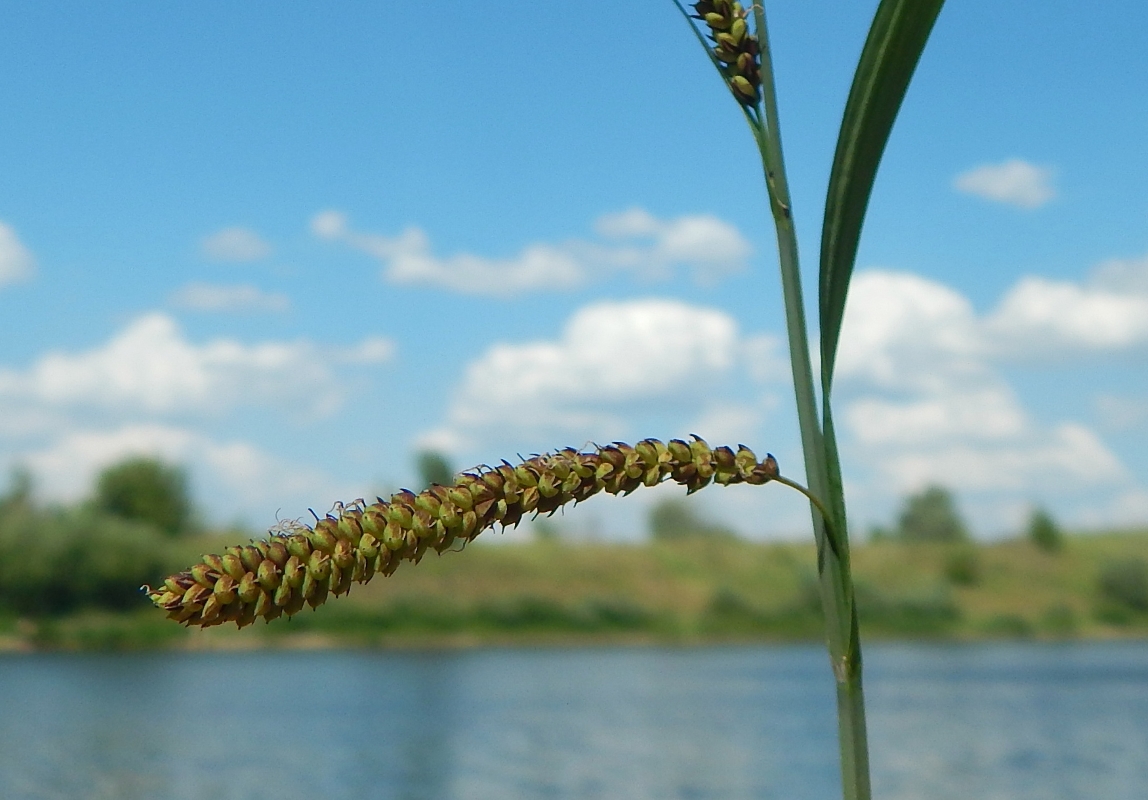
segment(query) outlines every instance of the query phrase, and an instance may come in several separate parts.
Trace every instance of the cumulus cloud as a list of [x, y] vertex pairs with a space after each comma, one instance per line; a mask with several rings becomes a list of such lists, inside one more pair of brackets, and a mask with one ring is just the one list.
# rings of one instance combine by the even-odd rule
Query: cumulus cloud
[[[445, 428], [427, 435], [427, 441], [459, 446], [473, 437], [509, 431], [555, 431], [585, 437], [608, 438], [622, 434], [629, 413], [636, 408], [704, 408], [737, 369], [747, 372], [774, 348], [760, 337], [742, 338], [735, 321], [723, 312], [662, 298], [622, 302], [600, 302], [583, 307], [570, 318], [559, 340], [495, 344], [467, 367]], [[723, 432], [729, 429], [731, 414], [746, 420], [745, 408], [725, 408], [710, 419], [720, 419]]]
[[786, 347], [782, 339], [770, 334], [751, 334], [743, 340], [741, 346], [749, 377], [759, 383], [784, 382], [791, 380], [791, 368]]
[[[532, 450], [650, 436], [671, 437], [696, 433], [714, 443], [746, 443], [765, 451], [782, 443], [776, 432], [767, 444], [761, 441], [764, 424], [777, 408], [776, 383], [789, 379], [779, 360], [781, 341], [768, 335], [742, 335], [735, 320], [725, 312], [669, 299], [645, 299], [623, 302], [599, 302], [584, 306], [570, 317], [558, 338], [531, 342], [501, 343], [489, 348], [467, 366], [443, 425], [420, 436], [419, 444], [459, 454], [485, 453], [482, 458], [503, 456], [523, 446]], [[793, 521], [809, 518], [799, 502], [771, 497], [740, 498], [723, 489], [719, 496], [700, 500], [715, 516], [752, 536], [766, 531], [750, 527], [764, 518], [769, 531], [800, 529]], [[610, 498], [596, 498], [590, 510], [579, 511], [580, 523], [612, 537], [632, 538], [644, 531], [649, 506], [659, 498], [683, 489], [670, 485], [617, 504]]]
[[1090, 282], [1094, 287], [1115, 292], [1128, 292], [1148, 296], [1148, 254], [1142, 257], [1127, 259], [1113, 259], [1103, 262], [1091, 271]]
[[1148, 397], [1139, 397], [1108, 393], [1101, 393], [1093, 398], [1094, 408], [1103, 426], [1111, 431], [1125, 432], [1143, 428], [1148, 421]]
[[[855, 275], [845, 316], [836, 387], [837, 418], [853, 511], [861, 519], [887, 519], [903, 496], [936, 481], [956, 490], [978, 532], [999, 533], [1019, 524], [1034, 500], [1066, 509], [1072, 522], [1122, 519], [1145, 492], [1103, 438], [1080, 420], [1037, 417], [1031, 414], [1006, 377], [1005, 366], [1020, 360], [1044, 359], [1052, 349], [1072, 353], [1121, 352], [1148, 339], [1136, 326], [1137, 307], [1114, 316], [1125, 328], [1112, 330], [1112, 305], [1097, 313], [1090, 302], [1138, 303], [1142, 295], [1110, 288], [1119, 280], [1133, 285], [1139, 273], [1125, 264], [1119, 270], [1103, 264], [1083, 283], [1069, 284], [1073, 299], [1051, 315], [1033, 313], [1038, 304], [1023, 300], [1034, 286], [1055, 299], [1057, 294], [1035, 279], [1022, 279], [991, 309], [982, 313], [959, 291], [918, 275], [882, 270], [862, 270]], [[783, 343], [775, 336], [742, 334], [733, 318], [721, 311], [668, 300], [594, 303], [575, 312], [556, 339], [494, 344], [466, 367], [443, 425], [422, 435], [421, 442], [457, 453], [513, 452], [509, 442], [530, 447], [696, 432], [714, 441], [739, 441], [773, 449], [788, 464], [800, 456], [775, 430], [762, 440], [764, 424], [790, 392]], [[636, 214], [610, 222], [627, 235], [650, 229], [649, 219]], [[1128, 403], [1100, 399], [1096, 408], [1128, 425]], [[789, 514], [787, 524], [799, 524], [801, 514]]]
[[871, 270], [858, 273], [851, 284], [847, 312], [847, 334], [842, 334], [836, 366], [838, 378], [862, 380], [886, 390], [914, 390], [947, 391], [962, 378], [975, 378], [984, 375], [983, 345], [975, 312], [967, 298], [948, 287], [910, 273]]
[[690, 265], [701, 280], [713, 280], [725, 274], [740, 271], [751, 253], [751, 247], [735, 227], [711, 215], [682, 216], [671, 220], [660, 220], [639, 207], [622, 212], [602, 216], [594, 223], [595, 230], [601, 237], [617, 242], [635, 240], [645, 243], [601, 254], [604, 262], [632, 268], [659, 271], [676, 264]]
[[49, 352], [24, 370], [0, 369], [0, 406], [17, 409], [31, 405], [49, 408], [92, 408], [118, 414], [141, 412], [151, 414], [218, 413], [240, 406], [280, 407], [293, 412], [324, 415], [333, 411], [344, 399], [332, 369], [337, 363], [380, 364], [390, 357], [393, 345], [387, 340], [373, 336], [350, 348], [325, 347], [305, 340], [248, 345], [222, 338], [199, 345], [188, 340], [172, 317], [153, 312], [134, 321], [103, 345], [83, 352]]
[[222, 285], [202, 283], [189, 283], [175, 292], [171, 299], [173, 305], [192, 311], [224, 313], [283, 312], [290, 308], [290, 301], [285, 295], [277, 293], [268, 293], [250, 284], [230, 285]]
[[1001, 361], [1064, 359], [1092, 354], [1125, 352], [1148, 347], [1148, 291], [1139, 291], [1140, 261], [1103, 263], [1082, 283], [1026, 275], [1015, 283], [988, 314], [978, 315], [967, 298], [951, 288], [911, 273], [872, 270], [860, 272], [850, 288], [850, 334], [842, 339], [838, 361], [838, 375], [844, 378], [862, 378], [888, 389], [921, 388], [945, 375], [945, 388], [979, 379], [993, 363]]
[[1054, 199], [1057, 193], [1052, 183], [1053, 171], [1050, 167], [1037, 166], [1021, 159], [1013, 158], [998, 164], [980, 165], [955, 177], [953, 184], [955, 189], [993, 201], [1011, 205], [1024, 209], [1035, 209]]
[[265, 522], [271, 523], [274, 510], [281, 507], [287, 516], [304, 513], [299, 498], [351, 499], [362, 495], [366, 487], [340, 483], [315, 467], [272, 455], [245, 441], [218, 441], [191, 429], [156, 423], [134, 423], [106, 429], [80, 429], [67, 431], [47, 444], [23, 453], [20, 460], [30, 468], [36, 477], [38, 491], [51, 500], [71, 502], [81, 499], [89, 492], [95, 477], [103, 468], [129, 456], [153, 456], [172, 462], [190, 465], [197, 484], [212, 498], [208, 511], [216, 518], [257, 509], [267, 515]]
[[935, 446], [953, 440], [994, 441], [1020, 434], [1028, 423], [1016, 397], [991, 364], [983, 325], [967, 298], [948, 287], [913, 274], [874, 270], [857, 273], [852, 283], [838, 359], [837, 383], [853, 395], [843, 416], [859, 444], [875, 448]]
[[735, 227], [710, 215], [692, 215], [664, 221], [639, 208], [601, 218], [594, 224], [600, 241], [579, 240], [530, 244], [511, 258], [493, 258], [466, 253], [442, 257], [435, 255], [425, 231], [413, 226], [393, 237], [355, 231], [341, 212], [328, 210], [315, 215], [310, 223], [313, 234], [325, 240], [343, 242], [382, 261], [384, 279], [396, 284], [430, 285], [466, 294], [510, 296], [532, 291], [550, 291], [574, 288], [608, 273], [627, 271], [650, 277], [662, 276], [681, 266], [691, 269], [698, 281], [709, 282], [744, 268], [752, 249]]
[[[852, 402], [847, 408], [846, 419], [858, 441], [866, 445], [920, 446], [957, 440], [974, 441], [994, 441], [1019, 435], [1025, 431], [1027, 419], [1015, 396], [1007, 387], [990, 379], [964, 390], [927, 391], [909, 400], [891, 400], [884, 397], [865, 396]], [[946, 382], [951, 376], [939, 375], [937, 384]]]
[[0, 287], [27, 279], [35, 272], [35, 260], [32, 254], [19, 238], [14, 228], [0, 220]]
[[23, 454], [22, 459], [36, 474], [38, 486], [48, 497], [65, 501], [77, 501], [88, 491], [97, 472], [108, 465], [128, 456], [151, 456], [174, 462], [184, 461], [196, 436], [188, 430], [155, 424], [129, 426], [109, 431], [72, 430], [47, 445]]
[[200, 342], [189, 339], [172, 318], [159, 312], [140, 316], [106, 341], [86, 350], [48, 352], [23, 368], [0, 368], [0, 463], [27, 465], [36, 476], [37, 491], [48, 499], [73, 502], [89, 492], [94, 477], [103, 467], [130, 455], [152, 455], [189, 466], [199, 496], [211, 499], [204, 512], [213, 520], [234, 520], [237, 514], [271, 522], [278, 507], [291, 517], [307, 511], [299, 502], [320, 503], [362, 496], [366, 487], [336, 480], [316, 463], [268, 452], [252, 441], [208, 434], [212, 425], [228, 425], [244, 410], [279, 412], [300, 423], [313, 423], [337, 409], [366, 377], [349, 369], [376, 366], [392, 359], [393, 343], [381, 337], [367, 337], [349, 346], [322, 345], [305, 340], [246, 343], [224, 338]]
[[1012, 287], [985, 321], [985, 336], [999, 352], [1014, 358], [1060, 359], [1092, 353], [1115, 352], [1144, 348], [1148, 343], [1148, 257], [1105, 261], [1094, 268], [1083, 282], [1077, 282], [1025, 276]]
[[941, 483], [959, 490], [999, 492], [1013, 490], [1031, 491], [1038, 488], [1048, 492], [1079, 491], [1081, 487], [1092, 487], [1128, 477], [1125, 468], [1098, 436], [1082, 425], [1066, 422], [1047, 430], [1034, 430], [1026, 437], [1014, 437], [986, 446], [953, 440], [935, 449], [893, 453], [880, 461], [880, 468], [892, 486], [904, 492], [915, 491], [930, 483]]
[[1034, 312], [1044, 306], [1031, 300], [1032, 286], [1045, 304], [1059, 297], [1037, 279], [1023, 279], [988, 315], [978, 316], [967, 298], [950, 288], [916, 275], [884, 271], [862, 271], [854, 279], [844, 321], [838, 379], [838, 414], [850, 453], [867, 467], [859, 482], [861, 495], [894, 497], [936, 482], [981, 497], [974, 516], [983, 529], [1001, 529], [1000, 504], [989, 501], [1010, 492], [1076, 494], [1115, 482], [1127, 484], [1130, 477], [1120, 461], [1094, 431], [1072, 420], [1041, 424], [1028, 414], [1000, 370], [1001, 360], [1034, 356], [1071, 343], [1078, 348], [1119, 348], [1127, 345], [1132, 337], [1084, 324], [1095, 312], [1083, 299], [1095, 290], [1074, 287], [1073, 301], [1082, 304], [1074, 312], [1066, 302], [1058, 307], [1069, 319], [1049, 327], [1055, 315]]
[[1141, 489], [1132, 489], [1120, 494], [1115, 501], [1107, 506], [1086, 511], [1082, 518], [1082, 524], [1092, 527], [1107, 527], [1115, 525], [1124, 526], [1143, 526], [1145, 520], [1148, 516], [1148, 492]]
[[713, 443], [738, 443], [750, 440], [760, 428], [768, 415], [777, 405], [776, 397], [767, 394], [757, 403], [716, 400], [707, 402], [702, 412], [686, 425], [682, 430], [688, 430]]
[[201, 243], [201, 249], [204, 255], [211, 260], [231, 262], [252, 262], [262, 260], [271, 254], [273, 248], [259, 234], [249, 228], [234, 226], [222, 229], [204, 238]]
[[1023, 279], [1009, 291], [987, 322], [988, 330], [997, 337], [1001, 347], [1019, 355], [1042, 356], [1062, 356], [1079, 351], [1108, 351], [1124, 349], [1148, 342], [1148, 294], [1127, 294], [1098, 287], [1030, 276]]

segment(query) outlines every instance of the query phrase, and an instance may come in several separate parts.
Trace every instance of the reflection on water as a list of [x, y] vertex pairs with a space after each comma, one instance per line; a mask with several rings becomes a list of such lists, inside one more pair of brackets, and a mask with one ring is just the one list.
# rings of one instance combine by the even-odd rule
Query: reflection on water
[[875, 783], [885, 799], [980, 797], [984, 800], [1148, 798], [1148, 645], [1133, 644], [969, 646], [883, 648], [871, 660], [869, 700]]
[[[429, 653], [339, 652], [5, 656], [0, 659], [0, 798], [403, 798], [833, 798], [838, 792], [832, 687], [825, 655], [813, 646], [690, 649], [491, 650]], [[889, 800], [969, 798], [1148, 798], [1148, 644], [1032, 645], [870, 647], [868, 660], [870, 718], [876, 796]]]

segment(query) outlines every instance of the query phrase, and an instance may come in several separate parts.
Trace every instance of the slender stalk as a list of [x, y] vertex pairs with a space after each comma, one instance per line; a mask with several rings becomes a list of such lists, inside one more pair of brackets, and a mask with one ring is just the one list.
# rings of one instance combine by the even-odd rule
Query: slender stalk
[[821, 500], [804, 486], [781, 475], [773, 476], [773, 481], [787, 486], [794, 489], [806, 497], [808, 500], [820, 513], [828, 528], [832, 531], [832, 518], [829, 511]]
[[806, 327], [797, 242], [782, 149], [775, 88], [764, 8], [761, 0], [754, 0], [753, 9], [760, 52], [760, 71], [764, 124], [752, 126], [761, 155], [777, 239], [791, 363], [807, 478], [812, 495], [829, 499], [833, 517], [828, 526], [810, 497], [812, 518], [818, 547], [819, 586], [826, 620], [828, 647], [837, 690], [838, 721], [843, 793], [845, 800], [867, 800], [871, 797], [862, 678], [861, 654], [848, 549], [846, 523], [834, 432], [827, 415], [827, 430], [821, 430]]

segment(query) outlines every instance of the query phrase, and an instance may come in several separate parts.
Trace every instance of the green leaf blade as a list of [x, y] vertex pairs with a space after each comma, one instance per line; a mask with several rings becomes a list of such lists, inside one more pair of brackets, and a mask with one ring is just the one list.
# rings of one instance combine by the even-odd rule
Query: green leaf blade
[[826, 400], [830, 389], [846, 299], [866, 210], [881, 157], [909, 83], [945, 0], [882, 0], [875, 16], [854, 77], [841, 126], [828, 188], [822, 232], [819, 289], [822, 385]]

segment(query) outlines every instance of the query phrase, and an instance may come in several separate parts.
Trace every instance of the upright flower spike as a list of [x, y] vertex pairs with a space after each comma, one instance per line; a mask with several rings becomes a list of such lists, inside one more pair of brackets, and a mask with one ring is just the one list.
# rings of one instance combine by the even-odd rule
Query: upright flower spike
[[739, 102], [748, 107], [756, 107], [760, 97], [760, 78], [759, 45], [757, 37], [749, 31], [748, 12], [739, 3], [728, 0], [700, 0], [692, 5], [696, 13], [693, 17], [705, 23], [710, 31], [711, 51], [729, 87]]
[[580, 502], [600, 492], [623, 494], [670, 479], [693, 492], [713, 481], [723, 485], [742, 483], [760, 485], [781, 478], [772, 454], [761, 461], [746, 447], [712, 449], [696, 435], [691, 441], [646, 439], [633, 446], [619, 442], [584, 452], [569, 448], [529, 458], [516, 466], [505, 462], [497, 467], [481, 466], [458, 476], [453, 486], [434, 485], [417, 495], [404, 489], [385, 501], [339, 504], [313, 527], [291, 522], [271, 532], [269, 539], [227, 549], [223, 555], [206, 554], [200, 563], [169, 577], [157, 588], [144, 587], [148, 597], [174, 621], [205, 627], [233, 621], [240, 628], [262, 618], [268, 621], [282, 615], [292, 616], [308, 604], [314, 609], [330, 596], [346, 594], [354, 583], [366, 583], [377, 573], [391, 575], [403, 559], [417, 563], [430, 547], [441, 553], [460, 540], [466, 542], [499, 523], [504, 529], [517, 524], [525, 514], [551, 514], [566, 504]]

